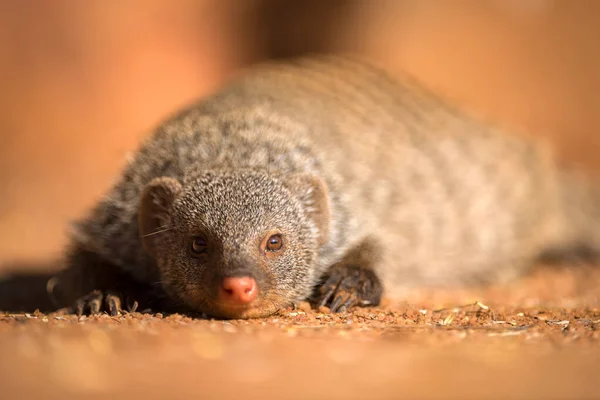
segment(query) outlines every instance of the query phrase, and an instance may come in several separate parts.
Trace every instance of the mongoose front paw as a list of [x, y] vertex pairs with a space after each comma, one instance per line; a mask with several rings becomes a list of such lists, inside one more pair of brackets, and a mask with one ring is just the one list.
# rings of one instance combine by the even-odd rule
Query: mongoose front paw
[[332, 312], [340, 312], [348, 309], [354, 306], [369, 306], [378, 305], [381, 299], [383, 288], [379, 279], [374, 271], [354, 265], [350, 265], [339, 264], [331, 267], [324, 280], [324, 283], [317, 288], [316, 293], [316, 302], [318, 306], [328, 306]]
[[139, 302], [116, 291], [105, 291], [95, 290], [76, 300], [73, 307], [76, 314], [80, 316], [88, 313], [92, 315], [95, 315], [105, 311], [112, 316], [116, 316], [122, 311], [135, 312], [139, 306]]

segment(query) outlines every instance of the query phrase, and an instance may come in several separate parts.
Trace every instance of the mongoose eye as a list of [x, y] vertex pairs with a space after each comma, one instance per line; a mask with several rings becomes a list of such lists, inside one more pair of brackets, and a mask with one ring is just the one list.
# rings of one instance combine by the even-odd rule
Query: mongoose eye
[[266, 243], [266, 250], [269, 251], [274, 252], [278, 251], [282, 248], [283, 244], [283, 239], [281, 235], [280, 234], [276, 234], [269, 237]]
[[197, 254], [206, 254], [208, 251], [208, 245], [206, 240], [202, 237], [195, 237], [192, 242], [191, 247], [192, 251]]

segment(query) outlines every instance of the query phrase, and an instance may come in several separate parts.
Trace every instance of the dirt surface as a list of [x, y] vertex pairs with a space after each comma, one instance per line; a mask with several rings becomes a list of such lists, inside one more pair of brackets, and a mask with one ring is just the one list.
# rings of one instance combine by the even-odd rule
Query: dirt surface
[[379, 308], [355, 309], [348, 313], [332, 314], [325, 308], [314, 310], [304, 302], [265, 319], [220, 321], [197, 318], [193, 316], [131, 313], [115, 317], [105, 315], [79, 317], [62, 313], [0, 313], [0, 386], [4, 399], [41, 398], [129, 398], [142, 395], [146, 398], [259, 398], [296, 399], [319, 398], [335, 399], [398, 398], [600, 398], [600, 290], [600, 272], [597, 268], [565, 270], [544, 270], [514, 284], [477, 290], [420, 292], [401, 303], [386, 302]]

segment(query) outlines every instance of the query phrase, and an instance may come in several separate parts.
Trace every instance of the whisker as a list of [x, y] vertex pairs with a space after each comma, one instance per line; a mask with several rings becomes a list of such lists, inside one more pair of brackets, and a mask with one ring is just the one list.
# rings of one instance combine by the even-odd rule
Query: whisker
[[141, 236], [142, 238], [166, 232], [174, 228], [172, 227], [166, 227], [168, 228], [158, 230]]

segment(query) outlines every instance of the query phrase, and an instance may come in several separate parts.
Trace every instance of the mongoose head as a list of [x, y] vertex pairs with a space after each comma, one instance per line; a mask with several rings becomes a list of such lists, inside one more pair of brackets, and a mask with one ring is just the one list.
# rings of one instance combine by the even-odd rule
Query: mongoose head
[[215, 317], [234, 318], [249, 318], [266, 316], [310, 295], [311, 291], [320, 278], [317, 263], [319, 248], [328, 241], [329, 205], [325, 183], [320, 178], [307, 174], [292, 174], [288, 176], [272, 176], [265, 172], [250, 170], [234, 171], [220, 170], [204, 172], [182, 182], [166, 177], [154, 179], [145, 189], [140, 204], [139, 220], [142, 243], [157, 265], [165, 292], [175, 301], [184, 303], [188, 307]]

